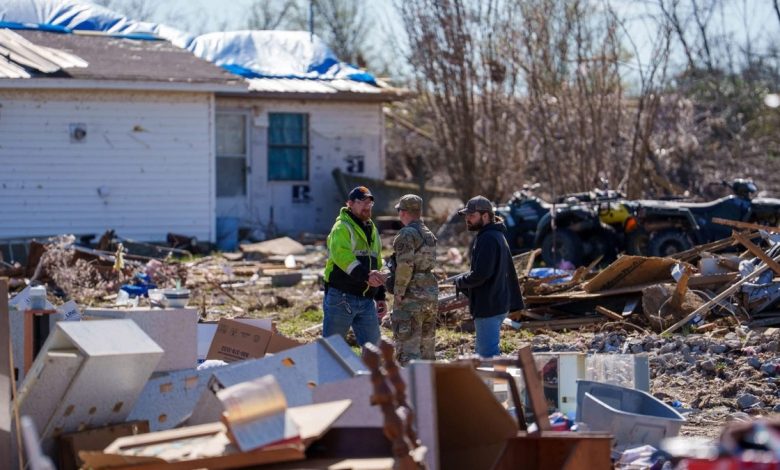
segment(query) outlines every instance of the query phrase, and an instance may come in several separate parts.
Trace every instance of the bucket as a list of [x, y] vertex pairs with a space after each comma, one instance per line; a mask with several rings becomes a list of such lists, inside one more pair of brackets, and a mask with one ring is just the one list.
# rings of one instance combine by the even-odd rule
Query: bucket
[[240, 219], [236, 217], [217, 217], [217, 223], [216, 227], [217, 237], [217, 248], [223, 252], [232, 252], [237, 250], [238, 246], [238, 232]]

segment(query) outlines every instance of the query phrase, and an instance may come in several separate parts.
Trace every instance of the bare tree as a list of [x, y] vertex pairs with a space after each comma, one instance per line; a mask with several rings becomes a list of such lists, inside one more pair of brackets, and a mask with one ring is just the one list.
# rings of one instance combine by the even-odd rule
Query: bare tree
[[516, 56], [517, 29], [511, 27], [514, 5], [496, 0], [482, 2], [463, 0], [410, 0], [397, 3], [409, 40], [411, 52], [409, 59], [414, 71], [415, 85], [424, 103], [432, 111], [434, 135], [439, 149], [436, 165], [445, 167], [463, 200], [480, 193], [494, 199], [506, 193], [506, 177], [521, 172], [518, 143], [522, 131], [514, 105], [518, 90], [518, 69], [512, 58]]
[[158, 3], [152, 0], [91, 0], [96, 4], [110, 9], [138, 21], [151, 21], [155, 18], [157, 11]]
[[360, 0], [309, 0], [301, 2], [291, 16], [289, 26], [296, 29], [309, 30], [310, 26], [310, 13], [313, 13], [313, 20], [314, 32], [324, 40], [340, 60], [365, 68], [374, 59], [368, 45], [370, 35], [374, 24], [366, 9], [367, 3]]
[[248, 29], [263, 30], [274, 30], [284, 26], [291, 21], [294, 16], [299, 15], [300, 6], [298, 1], [294, 0], [285, 0], [282, 2], [273, 2], [266, 0], [257, 0], [251, 5], [247, 25]]

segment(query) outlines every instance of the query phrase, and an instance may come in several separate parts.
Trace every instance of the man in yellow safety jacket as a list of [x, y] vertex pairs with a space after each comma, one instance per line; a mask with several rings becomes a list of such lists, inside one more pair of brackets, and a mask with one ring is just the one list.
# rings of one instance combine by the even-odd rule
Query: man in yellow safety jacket
[[361, 346], [368, 342], [376, 344], [380, 339], [379, 320], [386, 312], [384, 276], [377, 271], [382, 267], [381, 243], [377, 229], [371, 219], [371, 212], [375, 198], [365, 186], [359, 186], [350, 191], [346, 205], [341, 210], [327, 239], [328, 257], [324, 273], [325, 286], [323, 332], [324, 337], [339, 334], [345, 338], [351, 326], [358, 342]]

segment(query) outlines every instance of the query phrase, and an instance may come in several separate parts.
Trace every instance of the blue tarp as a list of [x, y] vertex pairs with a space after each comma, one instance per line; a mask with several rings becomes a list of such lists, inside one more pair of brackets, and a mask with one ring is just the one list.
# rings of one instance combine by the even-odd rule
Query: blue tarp
[[19, 28], [29, 28], [68, 33], [75, 31], [102, 31], [112, 35], [140, 39], [162, 38], [179, 47], [187, 49], [199, 57], [220, 66], [233, 73], [248, 78], [293, 78], [326, 80], [339, 78], [375, 84], [375, 79], [371, 74], [340, 61], [320, 38], [303, 31], [248, 31], [218, 32], [195, 36], [165, 25], [132, 20], [101, 6], [76, 0], [1, 0], [0, 5], [0, 27]]

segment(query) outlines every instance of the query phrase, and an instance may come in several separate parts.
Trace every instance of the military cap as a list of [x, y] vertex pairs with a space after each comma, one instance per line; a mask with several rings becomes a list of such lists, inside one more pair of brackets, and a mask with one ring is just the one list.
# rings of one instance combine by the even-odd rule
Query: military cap
[[406, 194], [400, 198], [399, 202], [395, 206], [395, 210], [404, 210], [410, 212], [417, 213], [421, 212], [423, 203], [422, 198], [416, 195], [412, 194]]

